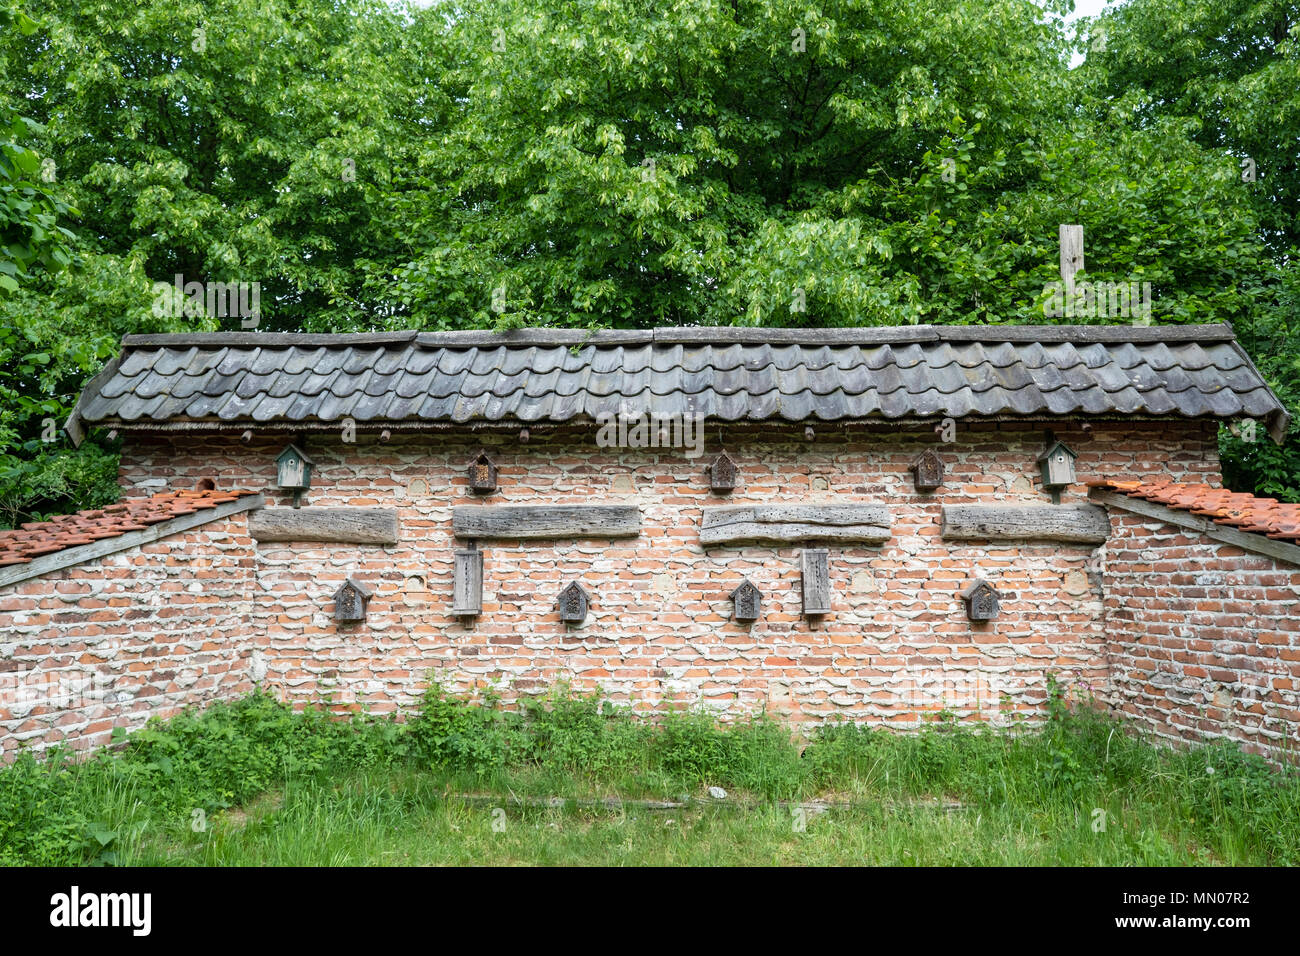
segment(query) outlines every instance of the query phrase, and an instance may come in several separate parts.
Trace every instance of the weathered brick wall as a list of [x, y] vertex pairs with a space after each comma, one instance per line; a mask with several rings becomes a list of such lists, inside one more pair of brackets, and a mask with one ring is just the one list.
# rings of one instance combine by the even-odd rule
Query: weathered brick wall
[[1300, 750], [1300, 567], [1208, 539], [1199, 533], [1112, 508], [1112, 535], [1105, 548], [1103, 577], [1110, 656], [1110, 704], [1148, 730], [1165, 738], [1195, 741], [1210, 737], [1224, 737], [1243, 742], [1252, 750], [1273, 755]]
[[[0, 735], [8, 758], [19, 743], [103, 744], [114, 724], [137, 728], [148, 716], [247, 692], [256, 678], [289, 698], [383, 711], [414, 707], [430, 675], [456, 692], [493, 685], [508, 702], [562, 681], [644, 709], [701, 704], [731, 717], [763, 708], [795, 722], [831, 716], [910, 727], [942, 708], [970, 721], [1041, 715], [1048, 672], [1105, 694], [1111, 672], [1137, 672], [1107, 646], [1106, 618], [1126, 606], [1126, 581], [1115, 562], [1133, 559], [1112, 547], [1103, 578], [1103, 553], [1086, 546], [1023, 542], [991, 545], [943, 540], [939, 533], [941, 504], [1044, 501], [1034, 460], [1044, 441], [1040, 427], [1009, 423], [961, 427], [950, 445], [916, 427], [820, 427], [809, 442], [802, 425], [709, 429], [704, 457], [689, 460], [681, 451], [599, 449], [592, 430], [534, 428], [526, 445], [514, 433], [358, 435], [354, 443], [326, 433], [306, 439], [317, 465], [308, 505], [397, 507], [401, 528], [398, 546], [252, 542], [244, 513], [99, 560], [0, 589], [0, 678], [11, 691], [0, 707]], [[892, 512], [893, 537], [881, 547], [829, 545], [834, 611], [821, 620], [801, 617], [799, 547], [700, 547], [700, 509], [711, 504], [885, 502]], [[617, 541], [485, 541], [484, 613], [467, 622], [449, 614], [452, 568], [451, 508], [459, 503], [580, 504], [634, 502], [643, 512], [640, 536]], [[274, 487], [274, 459], [288, 435], [178, 437], [133, 435], [121, 459], [126, 495], [197, 486], [205, 478], [227, 488], [264, 491], [272, 506], [291, 502]], [[1078, 452], [1078, 478], [1148, 474], [1218, 484], [1214, 429], [1202, 424], [1096, 423], [1089, 431], [1056, 429]], [[334, 622], [330, 595], [351, 574], [375, 589], [365, 623], [343, 627]], [[957, 592], [975, 576], [991, 579], [1006, 596], [997, 621], [969, 623]], [[928, 445], [940, 448], [948, 467], [945, 485], [932, 496], [915, 493], [907, 464]], [[500, 464], [500, 491], [485, 499], [468, 494], [465, 464], [483, 446]], [[728, 497], [711, 494], [704, 466], [722, 442], [740, 463], [740, 487]], [[747, 575], [765, 593], [762, 619], [749, 625], [732, 622], [729, 592]], [[573, 578], [593, 593], [592, 614], [576, 628], [559, 622], [556, 595]], [[1223, 663], [1230, 670], [1247, 658], [1276, 679], [1270, 693], [1286, 691], [1269, 651], [1253, 648]], [[1260, 600], [1275, 601], [1278, 587], [1267, 583]], [[1063, 501], [1087, 500], [1079, 483]]]
[[0, 760], [12, 758], [22, 744], [38, 751], [58, 742], [83, 749], [107, 743], [115, 726], [137, 729], [152, 715], [169, 715], [188, 705], [235, 697], [251, 690], [248, 601], [252, 585], [253, 559], [245, 514], [239, 514], [105, 557], [0, 588]]
[[[804, 425], [708, 429], [705, 457], [690, 462], [680, 451], [598, 449], [594, 430], [534, 428], [526, 445], [514, 433], [393, 435], [386, 444], [368, 433], [347, 444], [337, 435], [312, 435], [306, 445], [318, 464], [307, 502], [323, 506], [397, 506], [402, 538], [396, 547], [320, 544], [258, 545], [251, 608], [252, 640], [266, 652], [269, 683], [300, 701], [328, 698], [381, 711], [414, 705], [430, 673], [457, 691], [492, 683], [508, 701], [561, 680], [646, 709], [697, 702], [729, 714], [768, 710], [797, 721], [831, 715], [909, 725], [945, 706], [963, 718], [1002, 719], [1001, 709], [1038, 714], [1047, 671], [1097, 687], [1107, 678], [1100, 595], [1087, 546], [1044, 544], [973, 545], [939, 538], [940, 504], [1047, 499], [1037, 487], [1035, 456], [1044, 444], [1041, 426], [1018, 424], [960, 426], [951, 445], [919, 427], [818, 426], [814, 441], [804, 439]], [[467, 493], [465, 463], [482, 445], [500, 464], [500, 491], [487, 504], [630, 502], [642, 507], [643, 533], [624, 541], [485, 542], [484, 613], [466, 624], [451, 616], [452, 505], [485, 501]], [[801, 618], [797, 547], [702, 548], [697, 541], [701, 507], [713, 504], [845, 502], [887, 502], [893, 515], [894, 535], [883, 547], [830, 547], [834, 611], [820, 622]], [[274, 459], [289, 435], [260, 435], [247, 445], [233, 437], [132, 436], [123, 459], [122, 482], [135, 493], [193, 485], [210, 476], [221, 487], [266, 490], [271, 504], [289, 503], [273, 486]], [[1213, 426], [1125, 422], [1056, 431], [1079, 452], [1078, 477], [1149, 474], [1218, 482]], [[341, 629], [332, 619], [329, 595], [351, 573], [376, 589], [365, 623]], [[999, 620], [978, 626], [967, 621], [957, 591], [975, 575], [990, 578], [1007, 595]], [[938, 445], [949, 465], [945, 486], [934, 495], [917, 495], [906, 466], [920, 448]], [[742, 485], [730, 496], [711, 495], [703, 468], [722, 440], [740, 464]], [[730, 621], [729, 591], [747, 575], [765, 592], [763, 618], [750, 626]], [[574, 577], [594, 595], [592, 612], [583, 626], [560, 624], [555, 596]], [[1085, 501], [1080, 484], [1064, 500]]]

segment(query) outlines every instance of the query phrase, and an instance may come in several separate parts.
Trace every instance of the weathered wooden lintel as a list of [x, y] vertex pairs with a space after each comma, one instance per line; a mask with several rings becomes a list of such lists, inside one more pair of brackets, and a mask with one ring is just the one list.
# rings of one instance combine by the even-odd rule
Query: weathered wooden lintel
[[396, 544], [398, 540], [398, 514], [395, 508], [338, 508], [316, 507], [290, 508], [263, 508], [250, 517], [249, 528], [251, 537], [260, 542], [328, 542], [383, 545]]
[[458, 506], [453, 509], [453, 532], [458, 538], [515, 539], [615, 538], [638, 536], [641, 526], [640, 508], [634, 505], [575, 505], [529, 506], [492, 505], [488, 506]]
[[704, 507], [699, 541], [705, 546], [754, 541], [793, 543], [808, 541], [832, 541], [880, 544], [891, 536], [889, 512], [887, 506], [876, 504], [850, 504], [844, 505]]
[[949, 505], [942, 508], [942, 538], [959, 540], [1043, 540], [1087, 544], [1101, 544], [1107, 540], [1110, 530], [1109, 519], [1104, 509], [1093, 505]]

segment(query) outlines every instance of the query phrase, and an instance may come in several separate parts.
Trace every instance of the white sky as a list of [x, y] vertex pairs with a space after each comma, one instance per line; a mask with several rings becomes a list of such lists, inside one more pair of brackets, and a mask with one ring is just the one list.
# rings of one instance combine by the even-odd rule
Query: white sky
[[[1070, 23], [1082, 17], [1091, 17], [1101, 12], [1112, 3], [1107, 0], [1075, 0], [1075, 9], [1073, 13], [1066, 17], [1066, 22]], [[1084, 59], [1084, 54], [1076, 53], [1071, 57], [1070, 68], [1077, 67]]]
[[1108, 5], [1106, 0], [1076, 0], [1075, 5], [1075, 12], [1071, 17], [1066, 18], [1071, 20], [1081, 16], [1092, 16], [1097, 14]]

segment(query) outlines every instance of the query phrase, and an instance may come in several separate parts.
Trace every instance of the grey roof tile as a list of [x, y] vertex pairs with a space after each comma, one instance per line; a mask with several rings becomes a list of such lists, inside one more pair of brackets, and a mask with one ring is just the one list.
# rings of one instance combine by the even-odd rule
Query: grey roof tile
[[853, 330], [677, 329], [615, 334], [522, 330], [497, 337], [489, 333], [304, 336], [254, 333], [127, 337], [118, 367], [82, 395], [75, 414], [89, 424], [163, 423], [163, 427], [207, 421], [299, 424], [353, 418], [359, 423], [399, 422], [562, 421], [608, 413], [701, 414], [717, 420], [836, 420], [873, 418], [1104, 414], [1263, 417], [1275, 434], [1286, 426], [1286, 413], [1225, 326], [1170, 327], [1026, 326], [952, 327], [907, 326]]
[[248, 363], [248, 369], [251, 374], [261, 376], [269, 376], [283, 373], [286, 356], [286, 350], [267, 349], [257, 349]]
[[282, 370], [285, 374], [294, 375], [314, 371], [326, 350], [322, 348], [305, 348], [292, 347], [283, 350], [285, 354], [285, 363]]
[[116, 374], [126, 378], [132, 378], [151, 368], [153, 363], [170, 350], [166, 349], [140, 349], [126, 352]]
[[251, 413], [254, 421], [263, 422], [284, 418], [295, 399], [294, 395], [274, 396], [268, 394], [264, 396], [262, 400]]
[[102, 399], [111, 399], [120, 398], [133, 392], [135, 386], [149, 373], [145, 373], [132, 377], [125, 376], [118, 373], [109, 378], [95, 393], [95, 397]]

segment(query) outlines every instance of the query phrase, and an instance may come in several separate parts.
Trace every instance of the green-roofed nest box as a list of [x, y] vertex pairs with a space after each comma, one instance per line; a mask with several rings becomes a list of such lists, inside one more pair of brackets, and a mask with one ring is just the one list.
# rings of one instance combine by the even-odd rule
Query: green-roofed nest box
[[351, 623], [364, 620], [368, 602], [372, 595], [372, 590], [362, 583], [349, 576], [333, 594], [335, 619], [341, 623]]
[[1050, 491], [1058, 491], [1069, 486], [1075, 482], [1075, 468], [1074, 464], [1077, 454], [1061, 441], [1052, 441], [1037, 460], [1040, 467], [1043, 486]]
[[468, 467], [469, 484], [472, 492], [476, 494], [490, 494], [496, 492], [498, 485], [497, 466], [485, 452], [481, 451], [470, 463]]
[[566, 623], [581, 623], [587, 615], [589, 607], [590, 597], [583, 587], [577, 581], [573, 581], [560, 592], [559, 599], [560, 620]]
[[314, 463], [300, 448], [290, 443], [277, 457], [277, 486], [282, 489], [300, 492], [309, 489]]
[[745, 578], [740, 585], [731, 592], [730, 596], [734, 603], [733, 618], [739, 622], [750, 622], [758, 620], [761, 614], [761, 591], [749, 580]]
[[972, 621], [986, 621], [995, 619], [998, 615], [1001, 595], [988, 581], [977, 579], [961, 592], [961, 597], [966, 604], [967, 614], [968, 619]]

